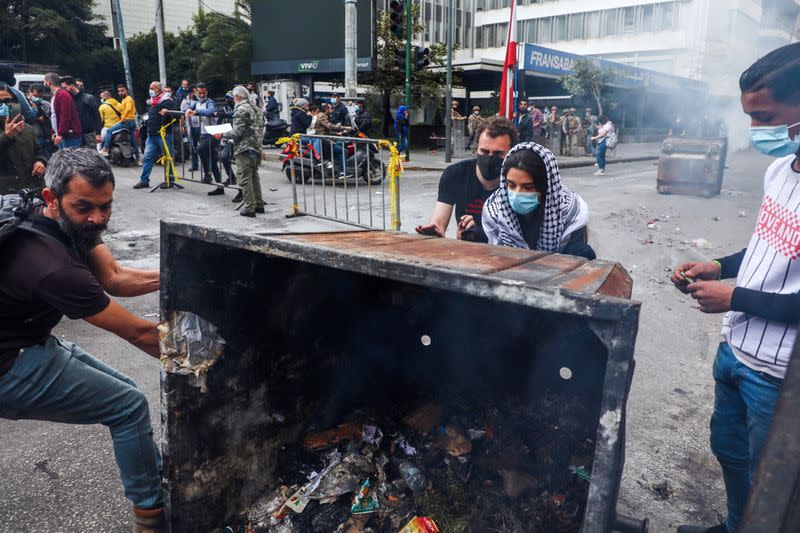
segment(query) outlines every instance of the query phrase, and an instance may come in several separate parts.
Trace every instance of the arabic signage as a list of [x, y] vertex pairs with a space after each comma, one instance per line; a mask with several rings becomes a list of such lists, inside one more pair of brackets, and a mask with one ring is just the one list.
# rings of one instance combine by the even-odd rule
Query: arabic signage
[[574, 74], [575, 63], [581, 60], [588, 60], [594, 63], [600, 68], [611, 72], [616, 85], [628, 88], [649, 88], [666, 90], [689, 89], [702, 90], [705, 85], [701, 82], [622, 64], [606, 60], [573, 54], [528, 43], [522, 43], [523, 54], [522, 67], [527, 71], [539, 72], [548, 75], [557, 76]]

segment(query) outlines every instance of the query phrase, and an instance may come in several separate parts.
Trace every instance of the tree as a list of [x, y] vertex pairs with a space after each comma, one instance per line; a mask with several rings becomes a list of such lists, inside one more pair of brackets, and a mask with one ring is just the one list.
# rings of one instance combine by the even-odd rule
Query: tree
[[[376, 22], [377, 36], [377, 59], [374, 71], [360, 77], [360, 81], [371, 86], [373, 93], [382, 101], [383, 129], [384, 135], [388, 135], [393, 119], [390, 110], [392, 96], [401, 96], [405, 94], [405, 70], [397, 66], [398, 57], [396, 50], [405, 48], [405, 40], [401, 40], [390, 31], [391, 21], [389, 13], [383, 11]], [[429, 46], [430, 52], [428, 56], [430, 66], [418, 71], [412, 71], [411, 82], [411, 93], [412, 105], [417, 106], [435, 104], [438, 108], [443, 105], [442, 96], [445, 90], [446, 74], [442, 67], [446, 61], [446, 45], [442, 43], [434, 43]], [[419, 4], [414, 4], [412, 10], [412, 34], [420, 34], [424, 28], [420, 21]], [[459, 72], [454, 72], [454, 83]], [[456, 50], [456, 44], [452, 49]]]
[[603, 91], [607, 85], [611, 77], [611, 73], [605, 69], [600, 68], [592, 61], [586, 59], [582, 59], [575, 62], [574, 67], [575, 74], [560, 76], [559, 81], [563, 88], [573, 96], [593, 96], [597, 104], [598, 110], [598, 115], [603, 115], [603, 110], [602, 100], [604, 99]]
[[90, 54], [98, 49], [107, 48], [106, 25], [96, 20], [92, 10], [93, 0], [4, 0], [5, 9], [0, 9], [0, 52], [6, 59], [29, 63], [59, 65], [63, 70], [73, 72], [77, 75]]
[[235, 81], [243, 82], [249, 79], [252, 59], [252, 47], [250, 23], [250, 3], [238, 0], [236, 4], [236, 12], [234, 16], [229, 16], [218, 13], [205, 14], [206, 24], [200, 43], [201, 50], [197, 67], [197, 76], [207, 81], [228, 84]]

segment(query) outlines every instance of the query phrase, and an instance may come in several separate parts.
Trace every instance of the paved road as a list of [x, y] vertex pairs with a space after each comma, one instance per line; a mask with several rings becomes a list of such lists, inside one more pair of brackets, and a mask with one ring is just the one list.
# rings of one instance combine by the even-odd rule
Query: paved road
[[[708, 449], [708, 423], [712, 402], [711, 365], [722, 317], [704, 315], [692, 307], [692, 301], [668, 286], [666, 268], [687, 259], [724, 255], [746, 246], [760, 201], [763, 171], [770, 161], [750, 152], [732, 155], [722, 196], [710, 199], [658, 195], [655, 191], [655, 167], [652, 162], [611, 165], [603, 178], [592, 176], [592, 168], [564, 170], [564, 181], [585, 197], [591, 208], [590, 239], [601, 257], [620, 261], [634, 277], [634, 297], [643, 302], [636, 354], [637, 367], [628, 407], [627, 455], [619, 508], [628, 515], [650, 517], [655, 531], [665, 531], [683, 521], [708, 522], [724, 511], [723, 492], [718, 468]], [[123, 497], [107, 431], [97, 426], [77, 427], [29, 421], [0, 421], [0, 532], [129, 532], [129, 505]], [[158, 263], [158, 222], [161, 217], [223, 227], [236, 231], [311, 231], [332, 226], [309, 218], [287, 219], [283, 217], [291, 204], [291, 187], [274, 163], [265, 163], [261, 168], [265, 195], [270, 203], [267, 216], [252, 220], [236, 215], [229, 197], [207, 197], [205, 186], [190, 184], [185, 191], [161, 191], [151, 194], [129, 188], [136, 180], [135, 169], [119, 169], [115, 209], [107, 241], [127, 264], [155, 267]], [[150, 399], [153, 418], [158, 426], [158, 364], [129, 345], [82, 322], [64, 321], [55, 331], [134, 378]], [[436, 198], [437, 173], [407, 173], [402, 182], [402, 221], [405, 229], [426, 221]], [[122, 301], [134, 312], [156, 319], [158, 308], [157, 294]], [[707, 240], [699, 248], [686, 242], [700, 238]], [[654, 229], [647, 228], [648, 219], [659, 218]], [[652, 488], [664, 483], [662, 491]]]

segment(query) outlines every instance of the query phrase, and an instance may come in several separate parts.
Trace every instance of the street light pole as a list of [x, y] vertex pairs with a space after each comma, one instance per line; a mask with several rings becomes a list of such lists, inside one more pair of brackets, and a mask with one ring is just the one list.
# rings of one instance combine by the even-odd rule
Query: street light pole
[[355, 98], [357, 95], [357, 0], [345, 0], [345, 96], [349, 98]]
[[407, 122], [407, 137], [406, 150], [405, 157], [409, 161], [411, 136], [411, 60], [412, 62], [411, 53], [412, 46], [411, 43], [413, 30], [412, 21], [412, 0], [406, 1], [406, 65], [405, 88], [405, 99], [409, 112], [409, 119]]
[[127, 88], [129, 95], [133, 98], [134, 94], [131, 69], [127, 46], [126, 38], [123, 25], [123, 20], [119, 0], [111, 0], [112, 8], [115, 18], [119, 41], [120, 49], [122, 56]]
[[453, 0], [448, 0], [446, 20], [447, 25], [446, 36], [447, 55], [446, 72], [446, 118], [445, 122], [446, 126], [445, 138], [445, 162], [450, 163], [452, 158], [453, 151], [452, 140], [453, 127], [452, 112], [452, 53], [453, 9]]
[[163, 0], [155, 0], [155, 28], [156, 32], [158, 53], [159, 71], [159, 75], [162, 86], [165, 86], [167, 82], [165, 53], [164, 36]]

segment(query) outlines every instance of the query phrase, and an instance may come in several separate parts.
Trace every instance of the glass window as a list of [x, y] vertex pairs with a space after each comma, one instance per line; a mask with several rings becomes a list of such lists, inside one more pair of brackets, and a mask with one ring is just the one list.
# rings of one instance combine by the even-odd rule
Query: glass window
[[586, 13], [585, 24], [585, 35], [587, 39], [599, 38], [601, 37], [602, 15], [601, 11]]
[[623, 34], [631, 34], [635, 32], [636, 12], [636, 7], [628, 7], [623, 9]]
[[675, 3], [665, 3], [661, 5], [661, 20], [660, 31], [670, 31], [675, 29]]
[[655, 5], [647, 5], [642, 7], [642, 32], [650, 32], [654, 31], [654, 19]]
[[500, 47], [505, 46], [508, 33], [508, 23], [504, 23], [497, 25], [496, 44], [495, 46]]
[[484, 37], [483, 39], [484, 31], [484, 27], [480, 26], [482, 27], [477, 27], [475, 30], [475, 47], [478, 48], [484, 48]]
[[556, 16], [555, 18], [553, 41], [561, 41], [566, 40], [567, 34], [567, 19], [566, 15]]
[[617, 9], [612, 9], [605, 11], [605, 36], [611, 36], [619, 34], [619, 28], [617, 18]]
[[472, 35], [471, 31], [473, 26], [472, 25], [472, 13], [468, 11], [465, 15], [465, 25], [463, 29], [465, 36], [464, 45], [471, 48], [472, 42]]
[[538, 31], [539, 21], [534, 19], [535, 20], [527, 20], [527, 29], [525, 37], [525, 42], [535, 43], [539, 43], [538, 35]]
[[490, 48], [495, 46], [495, 41], [496, 27], [495, 23], [484, 27], [484, 48]]
[[539, 42], [545, 43], [552, 42], [552, 25], [553, 17], [548, 17], [546, 18], [540, 19], [539, 34]]
[[583, 37], [584, 13], [577, 13], [569, 16], [569, 39], [571, 40], [582, 39]]

